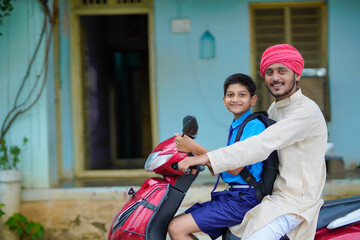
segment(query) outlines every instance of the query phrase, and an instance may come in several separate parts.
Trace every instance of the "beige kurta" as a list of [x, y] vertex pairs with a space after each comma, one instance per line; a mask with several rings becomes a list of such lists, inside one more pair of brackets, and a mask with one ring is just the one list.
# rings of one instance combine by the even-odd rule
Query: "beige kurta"
[[279, 160], [279, 173], [274, 184], [273, 194], [265, 197], [261, 203], [247, 213], [242, 224], [234, 226], [230, 230], [244, 240], [255, 231], [264, 226], [277, 217], [284, 214], [294, 214], [305, 220], [301, 225], [288, 234], [291, 240], [310, 240], [314, 238], [319, 210], [323, 202], [321, 195], [326, 177], [325, 159], [324, 158], [327, 140], [327, 126], [321, 111], [315, 103], [301, 93], [300, 89], [289, 98], [273, 103], [268, 110], [269, 116], [277, 122], [258, 135], [218, 150], [207, 153], [213, 168], [214, 172], [218, 173], [255, 163], [264, 159], [274, 150], [278, 150]]

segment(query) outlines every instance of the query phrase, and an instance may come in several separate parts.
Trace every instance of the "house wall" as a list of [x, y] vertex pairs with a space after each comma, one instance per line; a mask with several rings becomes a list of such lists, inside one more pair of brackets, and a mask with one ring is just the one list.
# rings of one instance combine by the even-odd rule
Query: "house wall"
[[[222, 100], [223, 93], [222, 84], [226, 77], [235, 72], [250, 74], [250, 41], [249, 4], [253, 2], [272, 2], [270, 1], [244, 1], [230, 0], [226, 1], [212, 0], [184, 0], [180, 1], [154, 0], [154, 7], [155, 65], [158, 119], [158, 140], [162, 141], [175, 133], [181, 131], [182, 119], [186, 114], [193, 114], [197, 117], [200, 126], [197, 141], [210, 149], [217, 149], [226, 143], [228, 127], [232, 119], [232, 114], [227, 111], [223, 105]], [[355, 68], [347, 68], [346, 74], [349, 85], [344, 85], [341, 79], [343, 72], [338, 66], [348, 63], [356, 64], [352, 52], [359, 52], [355, 43], [359, 37], [359, 32], [349, 27], [343, 27], [349, 22], [359, 22], [358, 1], [354, 0], [346, 0], [346, 4], [335, 0], [328, 0], [328, 39], [329, 43], [328, 50], [331, 120], [329, 124], [329, 140], [335, 143], [334, 154], [343, 157], [347, 167], [354, 162], [359, 163], [360, 150], [354, 146], [359, 142], [356, 138], [352, 145], [348, 143], [347, 138], [351, 126], [351, 132], [360, 133], [356, 125], [344, 120], [341, 113], [352, 106], [346, 102], [357, 102], [357, 95], [342, 94], [342, 87], [349, 86], [355, 91], [357, 85]], [[60, 1], [60, 70], [61, 80], [62, 166], [62, 175], [67, 178], [73, 177], [74, 167], [73, 131], [71, 107], [72, 103], [71, 94], [69, 32], [69, 1]], [[215, 59], [200, 59], [200, 38], [206, 30], [210, 31], [215, 39]], [[171, 20], [177, 18], [189, 18], [191, 23], [191, 31], [187, 33], [171, 33]], [[345, 35], [354, 43], [350, 50], [349, 44], [341, 44]], [[333, 55], [345, 55], [341, 58], [337, 58]]]
[[59, 54], [60, 88], [60, 98], [61, 102], [60, 106], [61, 110], [61, 150], [62, 156], [61, 163], [62, 167], [61, 171], [62, 177], [66, 178], [70, 178], [74, 177], [74, 171], [73, 128], [72, 103], [71, 85], [70, 68], [71, 67], [70, 62], [70, 26], [69, 22], [70, 10], [69, 1], [59, 1], [59, 16], [60, 30]]
[[[249, 10], [247, 1], [238, 1], [234, 0], [224, 1], [213, 0], [183, 1], [176, 1], [156, 0], [154, 8], [155, 25], [156, 72], [159, 122], [159, 141], [163, 140], [177, 132], [181, 131], [182, 118], [189, 113], [196, 116], [199, 123], [199, 129], [197, 141], [210, 149], [215, 149], [226, 144], [228, 127], [234, 117], [227, 111], [223, 104], [223, 83], [226, 77], [234, 73], [239, 72], [250, 74]], [[200, 40], [202, 35], [208, 29], [215, 38], [215, 59], [200, 59]], [[171, 20], [177, 18], [189, 18], [191, 23], [191, 31], [187, 33], [171, 33]]]
[[[43, 24], [43, 15], [41, 7], [38, 1], [26, 0], [28, 1], [12, 1], [14, 8], [10, 16], [5, 18], [0, 30], [3, 34], [0, 38], [0, 100], [1, 104], [0, 111], [0, 123], [3, 123], [8, 112], [16, 105], [20, 105], [24, 102], [24, 106], [29, 106], [29, 102], [33, 101], [40, 91], [41, 83], [43, 76], [43, 72], [40, 76], [38, 85], [35, 85], [37, 76], [41, 71], [43, 65], [45, 50], [45, 40], [42, 41], [39, 51], [30, 71], [27, 79], [16, 103], [15, 102], [18, 90], [23, 80], [38, 41]], [[46, 85], [39, 100], [35, 106], [25, 113], [19, 116], [14, 122], [6, 136], [8, 146], [16, 145], [21, 146], [23, 137], [28, 138], [28, 144], [22, 150], [19, 167], [23, 174], [23, 186], [27, 188], [38, 187], [48, 187], [57, 182], [57, 167], [56, 136], [55, 132], [56, 126], [55, 110], [54, 87], [54, 69], [52, 65], [53, 54], [53, 50], [50, 48], [50, 62], [48, 70]], [[36, 86], [33, 94], [28, 100], [27, 97], [34, 85]]]
[[[223, 106], [222, 99], [223, 94], [222, 85], [225, 78], [229, 75], [236, 72], [250, 73], [249, 3], [261, 1], [213, 0], [155, 0], [154, 5], [156, 64], [156, 75], [158, 110], [159, 142], [181, 130], [182, 118], [188, 114], [194, 114], [198, 119], [200, 127], [197, 141], [211, 150], [225, 145], [228, 127], [233, 117]], [[27, 188], [52, 186], [57, 183], [59, 169], [62, 175], [69, 178], [73, 177], [74, 165], [71, 86], [70, 71], [69, 24], [69, 0], [59, 1], [60, 40], [59, 47], [60, 104], [61, 138], [56, 140], [55, 94], [54, 89], [55, 74], [54, 65], [50, 65], [45, 89], [38, 103], [29, 111], [18, 118], [14, 123], [6, 138], [10, 145], [21, 145], [21, 141], [24, 136], [30, 139], [21, 156], [20, 167], [24, 176], [23, 186]], [[357, 91], [360, 84], [356, 64], [356, 58], [360, 53], [358, 42], [360, 38], [360, 30], [356, 28], [360, 23], [360, 2], [355, 0], [328, 0], [328, 56], [331, 114], [329, 125], [329, 140], [335, 143], [334, 153], [344, 158], [347, 168], [353, 163], [358, 164], [360, 152], [359, 143], [360, 127], [356, 121], [359, 117], [356, 103], [360, 101]], [[6, 17], [0, 30], [3, 34], [0, 38], [0, 124], [4, 120], [7, 113], [13, 105], [17, 90], [24, 76], [40, 33], [43, 19], [42, 11], [37, 1], [13, 1], [14, 7], [10, 17]], [[199, 57], [201, 36], [208, 29], [215, 38], [215, 59], [203, 59]], [[41, 67], [44, 54], [44, 42], [29, 76], [30, 81], [26, 83], [19, 100], [23, 100], [34, 82]], [[187, 33], [171, 33], [171, 21], [175, 18], [189, 18], [191, 23], [191, 31]], [[58, 170], [57, 149], [56, 144], [60, 141], [62, 159]], [[51, 49], [49, 59], [53, 64], [54, 55]]]
[[[155, 0], [155, 15], [156, 70], [159, 123], [159, 140], [163, 140], [174, 133], [181, 131], [181, 118], [190, 113], [197, 117], [200, 126], [197, 141], [210, 149], [215, 149], [226, 144], [227, 128], [232, 120], [232, 116], [224, 107], [222, 101], [223, 92], [222, 87], [223, 82], [228, 75], [237, 72], [250, 74], [249, 4], [255, 2], [274, 2], [272, 1], [241, 1], [231, 0], [227, 1], [211, 0], [185, 0], [179, 1]], [[360, 52], [359, 41], [360, 30], [356, 27], [360, 20], [360, 2], [355, 0], [338, 1], [334, 0], [328, 0], [328, 55], [331, 119], [329, 123], [329, 140], [335, 144], [334, 154], [343, 157], [347, 167], [353, 164], [359, 164], [360, 148], [356, 147], [360, 144], [359, 136], [360, 126], [356, 122], [360, 113], [355, 103], [360, 102], [357, 92], [360, 83], [356, 65], [356, 57]], [[216, 48], [216, 55], [214, 59], [199, 59], [200, 39], [205, 30], [209, 30], [215, 38]], [[191, 33], [171, 33], [171, 20], [175, 18], [188, 18], [191, 22]], [[354, 136], [349, 142], [350, 133]]]
[[330, 96], [331, 116], [331, 121], [328, 126], [329, 128], [329, 141], [335, 142], [334, 149], [334, 153], [339, 156], [343, 157], [348, 168], [355, 163], [358, 167], [360, 164], [360, 136], [360, 125], [357, 123], [360, 118], [360, 113], [359, 109], [360, 97], [358, 91], [360, 87], [360, 79], [358, 63], [357, 59], [360, 53], [360, 28], [358, 27], [360, 23], [360, 1], [354, 0], [346, 0], [342, 1], [332, 0], [328, 1], [329, 11], [328, 15], [329, 21], [329, 30], [328, 39], [329, 51], [328, 55], [329, 69]]

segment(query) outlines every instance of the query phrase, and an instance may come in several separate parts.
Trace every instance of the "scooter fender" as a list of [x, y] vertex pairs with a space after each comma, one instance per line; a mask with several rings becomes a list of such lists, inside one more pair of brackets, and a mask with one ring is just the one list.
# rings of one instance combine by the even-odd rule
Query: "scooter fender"
[[149, 223], [151, 218], [153, 214], [157, 209], [167, 192], [169, 188], [169, 184], [160, 178], [151, 178], [146, 180], [139, 190], [130, 199], [119, 212], [114, 219], [109, 232], [109, 240], [127, 239], [138, 240], [144, 240], [145, 238], [147, 224]]
[[331, 229], [325, 228], [319, 229], [316, 233], [315, 240], [351, 240], [360, 239], [360, 222], [358, 222], [352, 224], [335, 229]]
[[139, 190], [131, 198], [124, 206], [116, 216], [111, 225], [108, 238], [110, 240], [158, 240], [166, 238], [168, 224], [173, 217], [185, 196], [185, 193], [175, 188], [161, 178], [151, 178], [146, 180]]

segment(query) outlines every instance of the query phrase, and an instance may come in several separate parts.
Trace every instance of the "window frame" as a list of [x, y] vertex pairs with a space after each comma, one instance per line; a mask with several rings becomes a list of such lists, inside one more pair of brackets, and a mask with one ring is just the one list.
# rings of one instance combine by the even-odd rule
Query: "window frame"
[[285, 43], [292, 44], [291, 33], [290, 29], [291, 27], [289, 19], [285, 19], [291, 17], [290, 12], [292, 8], [304, 8], [319, 7], [321, 10], [321, 45], [321, 68], [326, 68], [326, 75], [323, 80], [324, 82], [323, 90], [324, 98], [324, 106], [323, 113], [326, 120], [330, 122], [330, 110], [329, 89], [328, 62], [327, 58], [328, 38], [327, 40], [328, 30], [327, 7], [327, 2], [317, 1], [315, 2], [278, 2], [256, 3], [250, 3], [249, 6], [250, 40], [250, 53], [251, 69], [251, 73], [257, 85], [260, 86], [259, 91], [261, 96], [265, 99], [262, 103], [255, 106], [255, 109], [258, 110], [267, 108], [273, 100], [272, 95], [271, 97], [266, 88], [261, 87], [263, 79], [259, 77], [259, 69], [257, 69], [258, 64], [256, 61], [256, 44], [255, 21], [255, 16], [254, 11], [260, 9], [276, 9], [280, 8], [284, 9], [285, 21], [284, 25], [285, 29]]

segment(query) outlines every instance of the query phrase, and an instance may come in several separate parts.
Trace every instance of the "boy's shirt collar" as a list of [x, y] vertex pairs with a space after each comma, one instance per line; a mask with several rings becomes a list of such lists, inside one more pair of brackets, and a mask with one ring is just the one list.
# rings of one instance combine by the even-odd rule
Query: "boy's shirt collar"
[[247, 117], [251, 114], [252, 114], [252, 112], [250, 109], [235, 121], [235, 118], [233, 121], [229, 129], [230, 132], [232, 127], [233, 130], [234, 129], [240, 126], [246, 118]]

